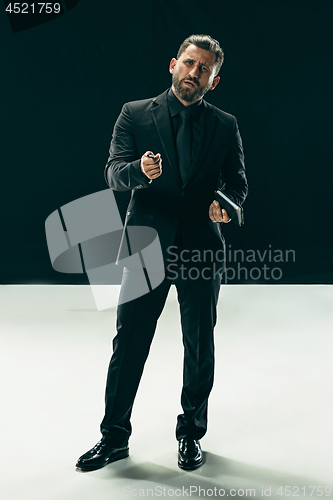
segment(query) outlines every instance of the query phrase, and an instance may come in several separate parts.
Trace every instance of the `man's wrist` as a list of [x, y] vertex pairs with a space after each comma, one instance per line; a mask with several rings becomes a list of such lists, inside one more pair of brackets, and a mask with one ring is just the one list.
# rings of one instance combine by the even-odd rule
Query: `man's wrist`
[[140, 166], [141, 175], [145, 180], [149, 180], [149, 178], [145, 173], [143, 169], [141, 163]]
[[141, 173], [141, 175], [144, 181], [149, 183], [149, 185], [152, 181], [152, 179], [148, 179], [150, 178], [141, 170], [143, 169], [140, 169]]

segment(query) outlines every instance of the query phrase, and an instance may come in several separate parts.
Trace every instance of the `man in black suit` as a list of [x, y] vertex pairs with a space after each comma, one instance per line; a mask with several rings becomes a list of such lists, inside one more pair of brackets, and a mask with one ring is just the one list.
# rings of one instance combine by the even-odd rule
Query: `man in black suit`
[[158, 319], [164, 306], [171, 283], [176, 285], [180, 306], [184, 351], [183, 388], [181, 398], [183, 413], [178, 416], [176, 434], [178, 442], [178, 466], [186, 470], [193, 470], [202, 464], [202, 454], [199, 441], [207, 431], [207, 402], [213, 384], [214, 362], [213, 332], [216, 321], [216, 308], [224, 263], [225, 246], [220, 224], [229, 222], [229, 216], [214, 199], [214, 192], [218, 186], [238, 204], [242, 204], [247, 196], [247, 185], [242, 144], [235, 117], [224, 112], [201, 99], [208, 90], [213, 90], [219, 83], [218, 73], [223, 61], [223, 52], [217, 41], [206, 35], [192, 35], [183, 42], [175, 59], [171, 59], [172, 88], [155, 98], [125, 104], [115, 125], [108, 160], [105, 171], [108, 184], [114, 190], [131, 190], [132, 194], [127, 213], [122, 248], [128, 244], [127, 230], [132, 226], [144, 226], [153, 228], [157, 231], [164, 259], [165, 277], [156, 288], [149, 286], [149, 277], [146, 272], [149, 292], [133, 300], [127, 300], [136, 277], [134, 270], [124, 268], [120, 302], [117, 312], [117, 334], [113, 341], [113, 352], [107, 378], [105, 415], [101, 425], [102, 438], [97, 445], [79, 458], [76, 466], [83, 471], [94, 470], [128, 455], [128, 442], [131, 432], [130, 417], [134, 400]]

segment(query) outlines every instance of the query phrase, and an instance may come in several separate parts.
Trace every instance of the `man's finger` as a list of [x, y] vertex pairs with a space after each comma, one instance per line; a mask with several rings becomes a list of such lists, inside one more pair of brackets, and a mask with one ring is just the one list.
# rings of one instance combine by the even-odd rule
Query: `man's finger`
[[150, 159], [149, 160], [153, 160], [149, 162], [148, 161], [148, 160], [145, 160], [145, 165], [153, 165], [161, 163], [162, 161], [160, 153], [156, 154], [158, 155], [149, 154], [145, 154], [146, 157]]
[[216, 222], [222, 222], [222, 216], [221, 209], [219, 204], [215, 199], [214, 201], [211, 206], [212, 206], [212, 212], [214, 219], [212, 219]]
[[222, 209], [223, 222], [227, 223], [231, 221], [231, 219], [228, 215], [226, 210], [224, 209]]
[[217, 222], [221, 222], [222, 220], [220, 213], [220, 208], [218, 203], [213, 202], [210, 206], [209, 211], [209, 216], [212, 221]]
[[148, 151], [143, 155], [149, 158], [154, 159], [158, 157], [159, 158], [162, 156], [160, 155], [162, 154], [158, 153], [156, 155], [152, 152], [150, 151]]
[[146, 169], [151, 171], [156, 169], [160, 169], [161, 167], [161, 163], [152, 163], [148, 164], [146, 163], [144, 164], [146, 168]]
[[150, 176], [151, 179], [154, 179], [160, 176], [161, 174], [161, 172], [158, 173]]
[[156, 168], [152, 169], [147, 169], [145, 170], [147, 174], [152, 175], [160, 173], [161, 169], [159, 168]]
[[156, 159], [155, 161], [148, 163], [145, 164], [147, 165], [155, 165], [159, 164], [161, 160], [160, 159]]
[[212, 220], [215, 221], [215, 214], [214, 209], [214, 205], [213, 202], [210, 206], [209, 211], [209, 215]]

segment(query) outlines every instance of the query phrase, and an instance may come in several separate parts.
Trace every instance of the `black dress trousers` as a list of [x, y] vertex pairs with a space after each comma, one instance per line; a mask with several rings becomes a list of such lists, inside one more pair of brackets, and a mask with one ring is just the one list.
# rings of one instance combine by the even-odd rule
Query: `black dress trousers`
[[[127, 443], [131, 432], [130, 418], [135, 397], [156, 327], [157, 321], [164, 307], [171, 284], [176, 285], [180, 310], [184, 352], [183, 383], [181, 402], [183, 413], [177, 418], [176, 435], [177, 440], [187, 437], [201, 439], [207, 430], [207, 409], [208, 397], [212, 388], [214, 372], [214, 347], [213, 332], [216, 321], [216, 309], [220, 285], [220, 276], [212, 274], [209, 279], [200, 275], [197, 280], [185, 277], [179, 272], [175, 279], [175, 268], [173, 267], [173, 280], [168, 274], [160, 285], [148, 293], [134, 300], [119, 304], [117, 312], [117, 333], [113, 341], [113, 353], [108, 370], [105, 400], [105, 415], [101, 424], [101, 433], [115, 446], [120, 447]], [[121, 293], [126, 295], [126, 290], [131, 290], [132, 284], [136, 279], [135, 271], [124, 269]], [[177, 249], [183, 248], [180, 243]]]

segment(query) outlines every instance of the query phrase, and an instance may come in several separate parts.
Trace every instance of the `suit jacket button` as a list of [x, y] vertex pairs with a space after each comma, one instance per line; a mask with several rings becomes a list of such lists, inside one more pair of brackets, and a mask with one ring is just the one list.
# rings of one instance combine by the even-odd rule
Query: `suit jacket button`
[[185, 193], [183, 192], [185, 191], [181, 191], [181, 196], [184, 196]]
[[171, 221], [175, 224], [178, 224], [179, 222], [179, 220], [177, 219], [173, 219], [173, 221]]

